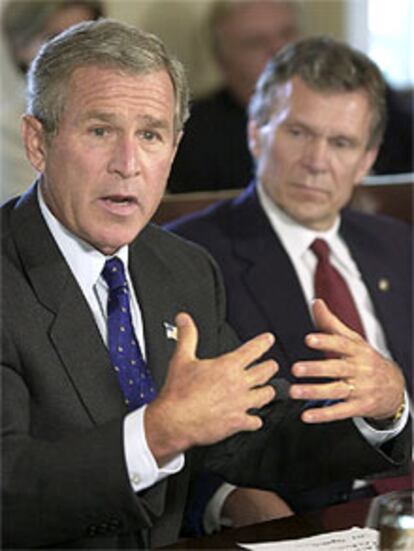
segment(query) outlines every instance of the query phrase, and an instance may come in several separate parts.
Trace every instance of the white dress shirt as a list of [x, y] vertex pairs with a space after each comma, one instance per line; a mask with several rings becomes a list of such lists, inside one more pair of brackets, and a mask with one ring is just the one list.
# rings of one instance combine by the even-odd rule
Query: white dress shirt
[[[62, 225], [51, 212], [45, 203], [39, 185], [38, 190], [38, 199], [41, 212], [49, 229], [79, 286], [89, 306], [105, 345], [107, 345], [107, 316], [106, 309], [108, 294], [108, 287], [101, 274], [106, 260], [110, 258], [104, 255], [87, 243], [75, 236]], [[127, 414], [124, 420], [123, 431], [124, 453], [131, 487], [136, 492], [142, 491], [168, 476], [178, 472], [184, 467], [184, 455], [180, 454], [161, 468], [159, 468], [148, 446], [145, 434], [144, 421], [144, 414], [146, 405], [134, 411]], [[141, 312], [128, 269], [128, 246], [124, 246], [115, 253], [123, 261], [130, 292], [131, 317], [137, 339], [144, 357], [146, 357], [144, 332]]]
[[[361, 318], [366, 338], [370, 345], [385, 357], [391, 359], [391, 355], [387, 347], [383, 330], [375, 315], [371, 299], [358, 268], [352, 257], [346, 244], [339, 234], [340, 219], [339, 215], [331, 229], [323, 232], [311, 230], [300, 225], [275, 204], [267, 194], [262, 185], [258, 182], [257, 189], [259, 201], [272, 227], [280, 240], [294, 267], [307, 302], [310, 314], [312, 315], [311, 306], [315, 298], [314, 293], [314, 278], [317, 262], [316, 256], [309, 247], [316, 238], [324, 239], [328, 243], [331, 252], [330, 257], [331, 263], [339, 272], [347, 283]], [[400, 420], [387, 430], [378, 430], [359, 417], [353, 419], [355, 424], [370, 444], [378, 447], [401, 432], [408, 420], [409, 412], [407, 395], [405, 395], [406, 407]]]

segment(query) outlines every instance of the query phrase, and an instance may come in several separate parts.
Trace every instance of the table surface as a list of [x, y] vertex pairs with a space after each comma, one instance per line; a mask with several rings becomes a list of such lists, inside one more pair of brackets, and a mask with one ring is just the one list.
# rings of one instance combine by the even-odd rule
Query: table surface
[[240, 549], [236, 542], [247, 543], [274, 541], [302, 538], [333, 531], [347, 529], [355, 526], [364, 527], [371, 499], [362, 499], [330, 507], [321, 511], [297, 515], [283, 519], [269, 521], [236, 529], [226, 529], [219, 533], [211, 536], [181, 540], [175, 544], [163, 549]]

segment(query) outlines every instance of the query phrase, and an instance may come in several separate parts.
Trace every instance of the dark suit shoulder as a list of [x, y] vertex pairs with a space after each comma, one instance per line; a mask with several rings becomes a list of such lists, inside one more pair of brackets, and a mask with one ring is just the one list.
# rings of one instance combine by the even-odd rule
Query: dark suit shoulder
[[[18, 198], [13, 198], [8, 201], [2, 205], [0, 209], [1, 225], [1, 229], [2, 243], [9, 237], [10, 227], [10, 223], [11, 215], [17, 202]], [[2, 249], [3, 252], [3, 246]]]
[[226, 232], [228, 217], [235, 200], [225, 200], [214, 204], [200, 211], [184, 216], [163, 226], [168, 230], [191, 241], [195, 241], [203, 244], [203, 240], [208, 243], [213, 241], [213, 237], [222, 233]]
[[164, 260], [167, 264], [169, 260], [173, 260], [174, 264], [178, 261], [187, 263], [187, 262], [203, 264], [207, 262], [211, 262], [211, 258], [205, 249], [188, 239], [185, 235], [178, 232], [172, 232], [168, 226], [163, 227], [153, 224], [149, 224], [144, 231], [142, 237], [148, 245], [152, 247], [153, 253]]
[[198, 243], [205, 247], [218, 261], [220, 265], [228, 261], [230, 256], [230, 249], [238, 243], [242, 243], [248, 248], [255, 247], [263, 243], [269, 236], [273, 236], [269, 223], [259, 203], [256, 191], [256, 185], [254, 181], [239, 195], [233, 199], [218, 202], [201, 211], [196, 212], [176, 220], [166, 226], [167, 229], [185, 238]]
[[340, 230], [346, 241], [351, 244], [357, 241], [360, 248], [375, 248], [379, 251], [388, 251], [400, 257], [403, 251], [411, 249], [412, 235], [412, 227], [407, 223], [395, 218], [383, 215], [369, 214], [354, 209], [346, 208], [342, 214], [342, 221]]
[[343, 219], [351, 223], [361, 225], [361, 227], [365, 227], [389, 229], [390, 231], [397, 232], [409, 233], [412, 227], [405, 221], [387, 215], [367, 213], [350, 207], [343, 209]]
[[145, 258], [151, 261], [154, 270], [162, 269], [169, 274], [169, 278], [181, 286], [186, 282], [187, 290], [194, 288], [195, 293], [198, 294], [202, 285], [206, 284], [209, 288], [211, 284], [222, 293], [222, 277], [216, 262], [207, 250], [198, 244], [190, 242], [186, 239], [170, 232], [154, 224], [149, 224], [142, 233], [131, 246], [131, 258], [134, 259], [134, 252], [138, 252], [136, 257], [139, 263], [143, 251], [147, 252]]

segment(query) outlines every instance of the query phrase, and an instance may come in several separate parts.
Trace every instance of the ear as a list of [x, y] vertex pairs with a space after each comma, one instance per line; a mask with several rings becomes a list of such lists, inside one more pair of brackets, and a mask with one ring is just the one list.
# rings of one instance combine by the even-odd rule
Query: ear
[[374, 163], [377, 157], [378, 153], [378, 148], [373, 148], [366, 150], [360, 162], [359, 166], [357, 170], [355, 181], [355, 185], [357, 185], [366, 177]]
[[260, 154], [261, 147], [260, 138], [260, 128], [255, 121], [249, 120], [247, 129], [248, 135], [248, 143], [249, 149], [253, 157], [257, 160]]
[[31, 115], [24, 115], [22, 119], [21, 128], [21, 134], [27, 157], [29, 161], [37, 172], [43, 172], [45, 167], [46, 155], [46, 150], [44, 132], [42, 123], [38, 119]]

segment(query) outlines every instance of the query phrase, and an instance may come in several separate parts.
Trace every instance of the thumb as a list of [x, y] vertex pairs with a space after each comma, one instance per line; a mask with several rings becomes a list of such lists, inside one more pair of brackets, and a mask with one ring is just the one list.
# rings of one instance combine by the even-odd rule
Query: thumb
[[312, 309], [315, 323], [319, 330], [331, 334], [336, 334], [351, 337], [356, 333], [343, 323], [328, 307], [324, 300], [320, 299], [316, 299], [312, 305]]
[[189, 314], [182, 312], [176, 315], [175, 321], [178, 331], [177, 345], [175, 350], [174, 357], [179, 360], [192, 360], [196, 357], [196, 353], [198, 342], [198, 331], [195, 323]]

